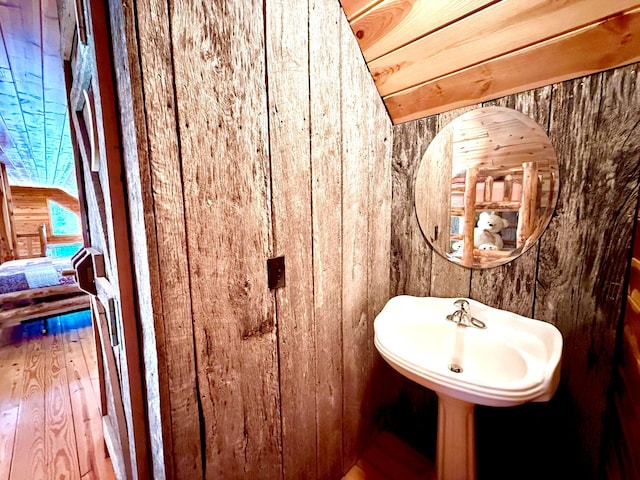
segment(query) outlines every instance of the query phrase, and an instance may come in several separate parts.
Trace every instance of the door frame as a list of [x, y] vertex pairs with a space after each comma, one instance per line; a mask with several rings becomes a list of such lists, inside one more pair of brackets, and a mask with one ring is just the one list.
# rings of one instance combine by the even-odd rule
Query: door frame
[[[130, 227], [120, 133], [121, 132], [116, 97], [108, 14], [104, 0], [95, 0], [91, 2], [84, 2], [85, 12], [94, 44], [95, 70], [92, 76], [98, 92], [95, 101], [99, 106], [95, 112], [103, 128], [108, 190], [105, 200], [110, 203], [112, 230], [107, 234], [107, 245], [111, 233], [114, 250], [109, 253], [117, 273], [117, 293], [121, 323], [120, 339], [126, 361], [126, 376], [120, 379], [120, 387], [122, 392], [133, 478], [150, 478], [149, 439], [139, 321], [130, 234]], [[92, 174], [83, 171], [82, 160], [77, 144], [78, 137], [73, 120], [70, 123], [78, 179], [81, 214], [86, 247], [90, 245], [86, 208], [86, 195], [82, 176]], [[68, 97], [72, 90], [71, 62], [64, 61]], [[72, 119], [73, 107], [69, 98], [69, 114]], [[74, 41], [79, 42], [77, 33]]]

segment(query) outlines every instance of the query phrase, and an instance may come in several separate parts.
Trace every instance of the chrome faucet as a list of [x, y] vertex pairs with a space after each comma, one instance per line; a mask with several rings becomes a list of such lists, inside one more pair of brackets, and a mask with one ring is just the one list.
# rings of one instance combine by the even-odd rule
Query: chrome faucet
[[464, 327], [468, 327], [472, 326], [478, 328], [486, 328], [486, 324], [482, 321], [470, 315], [470, 305], [468, 301], [463, 299], [459, 299], [454, 302], [455, 307], [460, 307], [454, 312], [446, 317], [448, 320], [458, 324], [459, 326]]

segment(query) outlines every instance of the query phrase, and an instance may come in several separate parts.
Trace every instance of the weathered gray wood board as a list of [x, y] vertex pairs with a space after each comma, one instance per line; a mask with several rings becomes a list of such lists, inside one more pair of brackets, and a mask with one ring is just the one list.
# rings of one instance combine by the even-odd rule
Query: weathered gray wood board
[[308, 33], [308, 2], [302, 1], [289, 4], [285, 2], [266, 2], [266, 37], [267, 77], [276, 80], [269, 85], [268, 96], [269, 118], [269, 146], [271, 169], [274, 256], [285, 255], [287, 287], [276, 290], [281, 405], [283, 477], [289, 479], [315, 478], [315, 467], [317, 463], [316, 434], [316, 362], [306, 360], [315, 358], [314, 312], [313, 305], [313, 257], [312, 252], [310, 132]]
[[[639, 131], [640, 89], [637, 79], [637, 64], [632, 66], [510, 96], [492, 103], [515, 108], [529, 115], [548, 131], [560, 164], [560, 200], [549, 228], [539, 243], [513, 263], [490, 270], [457, 272], [433, 252], [431, 260], [430, 284], [424, 284], [423, 266], [414, 259], [425, 246], [410, 239], [417, 222], [411, 213], [412, 197], [408, 195], [410, 173], [417, 165], [406, 165], [406, 157], [418, 162], [423, 154], [411, 151], [425, 136], [416, 135], [419, 126], [437, 117], [425, 119], [394, 127], [394, 166], [402, 163], [402, 169], [394, 169], [393, 217], [392, 242], [393, 247], [392, 288], [395, 294], [425, 292], [438, 296], [464, 295], [466, 283], [470, 297], [491, 305], [555, 323], [563, 333], [565, 341], [561, 386], [553, 406], [562, 420], [555, 434], [570, 440], [578, 455], [576, 468], [594, 476], [598, 468], [606, 402], [612, 370], [616, 330], [620, 319], [624, 283], [638, 193], [640, 153]], [[523, 418], [533, 419], [540, 411], [526, 409]], [[537, 458], [545, 462], [545, 446], [540, 444]], [[445, 123], [441, 114], [436, 120], [440, 129]], [[536, 451], [528, 451], [527, 456], [536, 456]]]
[[[192, 338], [191, 312], [184, 228], [176, 229], [184, 217], [176, 131], [174, 122], [173, 89], [161, 79], [163, 75], [172, 75], [170, 62], [167, 11], [142, 5], [137, 24], [142, 36], [149, 27], [151, 11], [159, 18], [158, 25], [164, 26], [165, 37], [159, 34], [139, 46], [135, 34], [136, 14], [131, 5], [112, 1], [110, 8], [112, 30], [117, 41], [113, 41], [123, 133], [123, 154], [126, 167], [131, 223], [141, 227], [132, 229], [132, 242], [142, 334], [150, 431], [157, 432], [151, 436], [151, 461], [155, 477], [201, 474], [200, 441], [192, 433], [198, 414], [195, 377]], [[143, 80], [141, 69], [151, 66], [159, 73]], [[171, 318], [171, 335], [166, 335], [165, 318]], [[145, 111], [154, 118], [154, 122], [145, 123]]]
[[637, 80], [636, 65], [558, 85], [553, 92], [550, 137], [559, 150], [561, 191], [556, 216], [550, 226], [549, 235], [542, 239], [535, 310], [536, 317], [555, 323], [565, 335], [563, 380], [577, 417], [577, 438], [581, 438], [588, 467], [592, 472], [598, 465], [606, 404], [612, 372], [614, 347], [624, 296], [624, 286], [637, 202], [640, 159], [639, 127], [640, 117], [640, 86]]
[[407, 294], [427, 297], [430, 293], [431, 262], [432, 250], [425, 240], [417, 221], [415, 210], [415, 202], [402, 201], [398, 199], [414, 199], [415, 174], [424, 153], [436, 134], [436, 117], [429, 118], [401, 124], [394, 127], [393, 146], [392, 184], [394, 201], [392, 202], [391, 271], [391, 287], [394, 294]]
[[271, 223], [267, 118], [266, 111], [264, 12], [244, 2], [228, 1], [216, 6], [187, 2], [170, 12], [177, 113], [180, 147], [196, 362], [203, 442], [204, 475], [213, 478], [228, 478], [230, 471], [239, 476], [275, 478], [281, 474], [280, 397], [278, 379], [278, 353], [275, 318], [275, 301], [267, 286], [265, 262], [272, 252]]
[[[338, 478], [344, 473], [342, 448], [343, 430], [343, 385], [342, 332], [339, 320], [342, 316], [342, 270], [335, 265], [342, 257], [342, 132], [335, 127], [341, 123], [341, 102], [335, 101], [341, 97], [340, 60], [340, 50], [326, 47], [325, 39], [317, 35], [309, 35], [310, 101], [310, 134], [313, 252], [316, 385], [315, 389], [316, 401], [315, 411], [317, 431], [316, 436], [317, 478]], [[327, 2], [323, 0], [310, 0], [309, 5], [309, 31], [324, 31], [326, 38], [339, 39], [341, 34], [341, 22], [343, 14], [337, 2]], [[337, 72], [330, 76], [326, 72]]]
[[[371, 439], [376, 408], [376, 401], [374, 372], [377, 356], [373, 343], [373, 319], [389, 297], [389, 256], [390, 234], [386, 218], [390, 218], [390, 161], [391, 127], [380, 99], [372, 88], [366, 89], [362, 86], [373, 86], [369, 72], [358, 56], [353, 54], [358, 48], [355, 38], [349, 34], [349, 25], [345, 18], [341, 18], [341, 82], [343, 90], [342, 122], [345, 127], [342, 133], [343, 177], [342, 215], [343, 219], [342, 280], [342, 323], [344, 374], [343, 439], [345, 469], [354, 464]], [[349, 127], [359, 125], [361, 129]]]
[[[133, 101], [133, 110], [122, 116], [128, 136], [125, 149], [132, 216], [145, 227], [132, 229], [136, 262], [139, 280], [150, 285], [139, 289], [145, 345], [158, 351], [146, 354], [151, 421], [161, 430], [152, 437], [153, 469], [158, 478], [340, 478], [371, 441], [386, 396], [378, 394], [381, 362], [373, 346], [373, 319], [389, 296], [391, 192], [391, 124], [338, 2], [227, 2], [206, 6], [191, 2], [167, 6], [145, 1], [133, 5], [110, 5], [122, 61], [117, 65], [122, 102]], [[272, 292], [267, 288], [266, 259], [285, 255], [287, 287]]]

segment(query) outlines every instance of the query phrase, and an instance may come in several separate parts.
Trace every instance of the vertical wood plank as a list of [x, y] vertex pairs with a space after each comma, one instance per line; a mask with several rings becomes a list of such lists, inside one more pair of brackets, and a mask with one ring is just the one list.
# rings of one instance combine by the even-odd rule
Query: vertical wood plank
[[[535, 316], [557, 324], [565, 336], [563, 368], [563, 382], [574, 411], [571, 427], [575, 429], [587, 472], [595, 472], [598, 467], [603, 426], [602, 422], [612, 369], [614, 341], [622, 303], [622, 289], [638, 193], [638, 160], [640, 156], [638, 137], [640, 91], [633, 66], [603, 74], [583, 78], [557, 85], [553, 93], [550, 137], [556, 146], [560, 165], [561, 190], [555, 217], [541, 243]], [[589, 395], [584, 394], [584, 385], [589, 385]]]
[[[367, 303], [368, 281], [368, 222], [369, 202], [368, 182], [363, 178], [369, 168], [368, 139], [360, 129], [344, 128], [342, 139], [343, 186], [342, 198], [343, 238], [342, 260], [343, 274], [342, 284], [343, 358], [344, 369], [343, 378], [343, 444], [344, 468], [348, 469], [355, 463], [364, 450], [369, 429], [366, 407], [366, 386], [369, 358], [372, 354], [368, 336], [368, 307]], [[346, 19], [341, 19], [341, 43], [342, 125], [359, 125], [368, 110], [360, 100], [363, 84], [367, 79], [368, 73], [364, 68], [361, 57], [354, 55], [358, 47], [350, 32]]]
[[[392, 196], [391, 261], [391, 292], [396, 295], [430, 296], [431, 289], [432, 250], [418, 223], [415, 207], [415, 176], [421, 160], [428, 146], [436, 135], [437, 125], [437, 117], [433, 116], [394, 126], [393, 132]], [[423, 426], [413, 414], [436, 409], [437, 401], [434, 394], [416, 383], [406, 379], [396, 372], [390, 371], [388, 377], [388, 382], [392, 385], [400, 385], [401, 393], [394, 409], [386, 419], [406, 436], [410, 436]], [[419, 436], [424, 436], [425, 432], [420, 431]], [[395, 386], [391, 390], [397, 391]]]
[[[159, 433], [149, 436], [150, 464], [154, 478], [163, 478], [166, 471], [173, 472], [174, 455], [164, 455], [164, 449], [172, 453], [172, 421], [187, 427], [191, 422], [179, 417], [182, 414], [193, 414], [196, 409], [186, 406], [172, 417], [168, 392], [170, 383], [167, 364], [184, 368], [188, 361], [167, 362], [162, 311], [162, 292], [160, 287], [156, 232], [154, 223], [152, 189], [149, 168], [147, 134], [139, 52], [136, 31], [134, 6], [128, 3], [109, 1], [109, 10], [115, 77], [120, 108], [119, 112], [122, 132], [122, 154], [126, 179], [128, 208], [131, 224], [142, 227], [131, 230], [132, 261], [136, 278], [136, 289], [144, 369], [146, 406], [149, 431]], [[194, 465], [193, 469], [200, 471], [199, 441], [191, 434], [178, 443], [184, 449], [175, 456], [181, 464]], [[195, 374], [191, 369], [192, 385], [183, 382], [179, 391], [186, 396], [190, 395], [195, 404]], [[145, 22], [141, 21], [141, 35], [145, 34], [144, 28]], [[187, 295], [178, 297], [184, 301], [189, 300]], [[175, 348], [180, 354], [185, 348], [181, 348]], [[178, 274], [175, 285], [180, 286]], [[161, 404], [170, 406], [163, 409]], [[163, 264], [171, 265], [170, 260]]]
[[309, 109], [309, 57], [308, 2], [271, 1], [266, 3], [266, 57], [269, 82], [268, 98], [274, 247], [274, 256], [285, 255], [287, 284], [285, 288], [276, 290], [281, 402], [283, 479], [316, 479], [317, 450], [316, 433], [316, 370], [314, 329], [311, 194], [311, 175]]
[[366, 446], [374, 427], [377, 412], [375, 374], [378, 358], [373, 345], [373, 319], [389, 297], [390, 193], [391, 126], [353, 37], [349, 32], [348, 22], [343, 16], [341, 27], [342, 86], [342, 126], [361, 125], [359, 129], [344, 128], [342, 149], [343, 157], [343, 293], [344, 429], [343, 434], [344, 468], [352, 466]]
[[[361, 97], [365, 104], [367, 112], [365, 116], [367, 126], [369, 166], [367, 175], [369, 183], [368, 238], [368, 258], [367, 325], [367, 340], [370, 351], [366, 388], [365, 392], [369, 423], [374, 432], [380, 426], [383, 416], [396, 399], [402, 384], [397, 375], [378, 353], [374, 345], [374, 320], [391, 296], [390, 266], [391, 260], [391, 218], [392, 188], [391, 175], [392, 153], [392, 125], [385, 108], [370, 77], [365, 75]], [[368, 447], [375, 433], [369, 435], [366, 441]]]
[[279, 404], [278, 370], [274, 300], [268, 289], [265, 262], [271, 252], [267, 138], [263, 2], [225, 1], [212, 4], [189, 1], [170, 4], [170, 16], [185, 205], [186, 225], [199, 398], [201, 406], [204, 476], [208, 478], [279, 478], [282, 474]]
[[[123, 17], [117, 24], [124, 30], [128, 45], [121, 46], [129, 55], [127, 64], [122, 65], [121, 84], [130, 89], [120, 93], [124, 104], [132, 104], [132, 111], [125, 112], [123, 122], [131, 131], [125, 136], [124, 155], [127, 168], [131, 213], [146, 230], [133, 232], [134, 255], [137, 273], [142, 279], [138, 288], [140, 299], [146, 369], [151, 370], [156, 364], [158, 392], [152, 392], [149, 385], [154, 378], [148, 379], [148, 400], [150, 404], [150, 430], [163, 432], [151, 438], [153, 466], [156, 475], [169, 474], [180, 478], [202, 474], [202, 455], [199, 435], [193, 435], [200, 430], [196, 379], [190, 289], [185, 228], [175, 228], [184, 224], [184, 207], [173, 82], [173, 72], [168, 5], [142, 1], [136, 3], [136, 11], [131, 5], [112, 2], [111, 17]], [[143, 75], [142, 71], [155, 71], [155, 75]], [[136, 26], [141, 40], [137, 43], [135, 32]], [[137, 102], [127, 102], [127, 98], [137, 98]]]
[[[340, 102], [335, 100], [341, 98], [340, 68], [340, 41], [342, 12], [338, 3], [321, 0], [310, 0], [309, 5], [310, 135], [312, 186], [313, 266], [316, 370], [317, 474], [318, 479], [340, 478], [343, 473], [342, 442], [343, 407], [342, 360], [343, 345], [341, 324], [342, 306], [342, 158], [341, 149], [342, 139]], [[327, 39], [337, 39], [333, 49], [326, 46]], [[323, 36], [313, 33], [323, 31]]]
[[436, 117], [432, 116], [427, 118], [395, 126], [393, 130], [393, 150], [392, 183], [393, 187], [391, 253], [392, 257], [391, 268], [391, 288], [394, 295], [406, 294], [420, 296], [430, 295], [431, 259], [431, 248], [424, 236], [417, 221], [414, 198], [415, 194], [415, 175], [425, 151], [436, 134]]
[[[594, 436], [602, 433], [601, 424], [597, 426], [589, 405], [602, 395], [602, 385], [596, 385], [588, 373], [589, 365], [597, 366], [588, 359], [593, 330], [589, 326], [593, 321], [594, 312], [588, 313], [584, 319], [578, 314], [584, 265], [583, 255], [574, 252], [584, 252], [588, 245], [583, 228], [579, 227], [579, 219], [586, 219], [594, 203], [600, 201], [597, 190], [590, 189], [587, 196], [583, 191], [586, 184], [585, 176], [595, 173], [590, 166], [591, 145], [589, 139], [596, 137], [595, 125], [602, 91], [600, 74], [555, 85], [553, 91], [550, 131], [549, 135], [558, 157], [561, 187], [555, 216], [541, 241], [534, 309], [534, 317], [554, 323], [563, 333], [565, 338], [563, 349], [562, 384], [556, 396], [566, 398], [565, 403], [571, 406], [572, 413], [560, 427], [572, 441], [579, 445], [591, 444], [590, 453], [597, 456], [594, 446]], [[585, 474], [598, 463], [596, 458], [588, 459], [584, 450], [584, 458], [576, 468]], [[588, 383], [590, 394], [577, 399], [573, 396]], [[584, 420], [584, 427], [578, 426]]]

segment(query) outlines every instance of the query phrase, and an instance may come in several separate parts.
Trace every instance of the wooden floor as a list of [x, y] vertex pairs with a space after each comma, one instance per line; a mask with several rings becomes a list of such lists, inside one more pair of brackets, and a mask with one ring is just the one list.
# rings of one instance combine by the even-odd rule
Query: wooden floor
[[383, 431], [376, 438], [371, 446], [343, 478], [343, 480], [430, 480], [435, 478], [433, 462], [425, 457], [391, 433]]
[[0, 347], [0, 480], [61, 479], [115, 479], [110, 460], [106, 457], [102, 429], [96, 358], [90, 314], [86, 311], [51, 318], [48, 323], [49, 333], [41, 336], [42, 322], [33, 322], [3, 333], [9, 344]]

